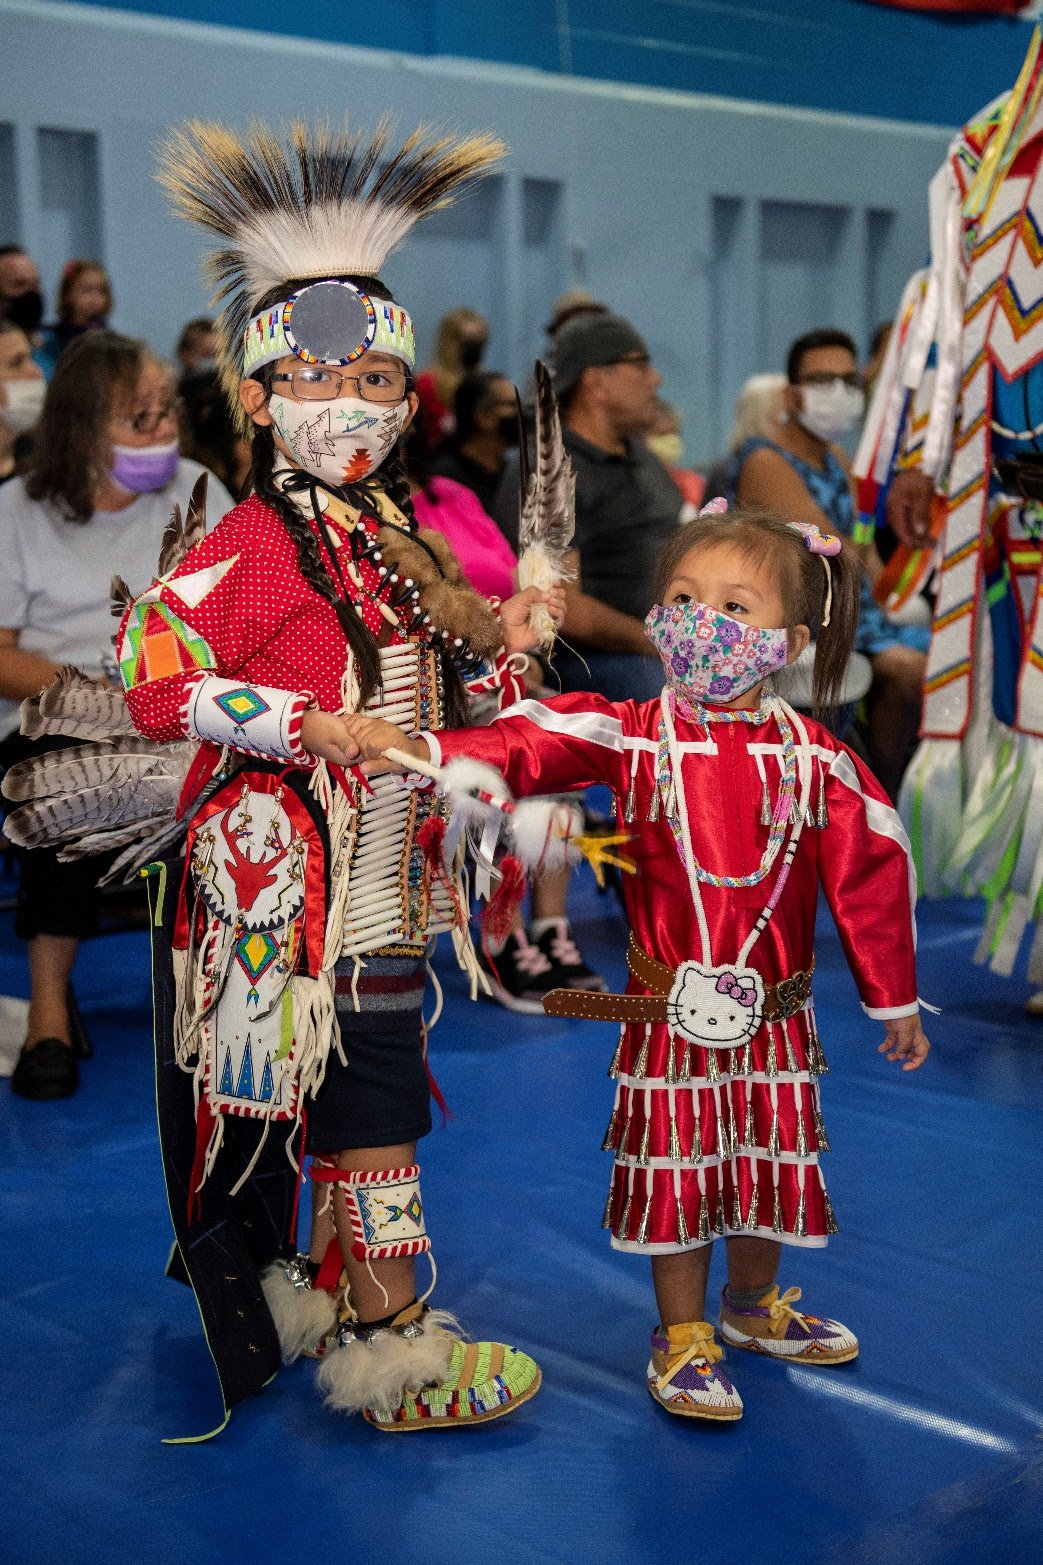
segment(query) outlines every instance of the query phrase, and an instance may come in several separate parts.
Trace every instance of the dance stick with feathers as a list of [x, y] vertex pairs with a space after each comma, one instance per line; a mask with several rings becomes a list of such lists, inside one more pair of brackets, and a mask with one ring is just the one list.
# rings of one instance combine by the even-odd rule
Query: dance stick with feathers
[[[22, 847], [55, 846], [63, 862], [103, 853], [118, 854], [99, 881], [131, 880], [139, 868], [179, 839], [186, 827], [175, 815], [196, 744], [190, 740], [163, 744], [148, 740], [135, 729], [122, 690], [66, 665], [43, 691], [21, 703], [21, 731], [27, 738], [63, 737], [81, 740], [77, 745], [43, 752], [11, 767], [3, 778], [3, 795], [17, 805], [4, 821], [4, 834]], [[176, 505], [160, 545], [159, 575], [168, 576], [205, 532], [206, 474], [194, 486], [185, 517]], [[134, 597], [118, 575], [111, 585], [112, 612], [120, 616]]]
[[[539, 359], [535, 366], [535, 439], [531, 472], [528, 467], [525, 432], [522, 428], [519, 448], [522, 495], [519, 529], [518, 583], [522, 589], [533, 586], [545, 591], [561, 581], [574, 578], [575, 572], [565, 567], [564, 559], [572, 545], [575, 526], [575, 473], [563, 443], [559, 413], [549, 371]], [[530, 625], [539, 638], [539, 649], [545, 653], [551, 652], [557, 632], [546, 606], [537, 604], [530, 616]]]

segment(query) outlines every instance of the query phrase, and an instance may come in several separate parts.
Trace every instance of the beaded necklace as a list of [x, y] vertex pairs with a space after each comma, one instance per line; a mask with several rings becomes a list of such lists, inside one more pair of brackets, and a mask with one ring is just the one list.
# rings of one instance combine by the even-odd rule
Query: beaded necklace
[[[703, 964], [712, 964], [710, 935], [699, 881], [723, 888], [752, 885], [764, 879], [777, 858], [791, 813], [795, 816], [780, 871], [773, 890], [736, 959], [740, 968], [748, 959], [753, 946], [773, 914], [788, 878], [806, 818], [811, 788], [812, 767], [808, 734], [799, 716], [773, 695], [755, 712], [722, 712], [699, 710], [699, 722], [764, 721], [764, 716], [773, 715], [783, 735], [784, 757], [783, 787], [773, 815], [769, 851], [776, 831], [778, 838], [770, 862], [751, 877], [712, 877], [699, 866], [693, 847], [679, 750], [674, 723], [672, 691], [664, 687], [661, 698], [661, 726], [660, 757], [665, 747], [668, 789], [677, 803], [669, 821], [687, 877], [700, 930]], [[791, 812], [798, 772], [803, 772], [798, 810]], [[784, 812], [780, 807], [786, 788], [786, 769], [791, 766], [788, 803]], [[801, 754], [807, 764], [799, 768], [794, 741], [794, 729], [799, 737]], [[663, 770], [660, 762], [658, 787], [663, 787]], [[789, 736], [789, 757], [786, 756], [786, 732]]]
[[[783, 770], [779, 793], [769, 821], [769, 838], [758, 869], [743, 876], [715, 875], [692, 860], [695, 873], [699, 881], [717, 888], [742, 888], [755, 886], [766, 878], [773, 866], [784, 841], [793, 810], [798, 768], [792, 727], [781, 704], [772, 702], [771, 698], [754, 709], [720, 709], [692, 708], [686, 701], [675, 702], [672, 692], [669, 699], [671, 715], [675, 704], [680, 706], [682, 714], [707, 727], [714, 723], [762, 723], [772, 715], [776, 719], [782, 740]], [[661, 717], [658, 730], [657, 784], [666, 807], [667, 817], [681, 862], [687, 867], [686, 850], [679, 819], [679, 760], [675, 769], [671, 755], [671, 739], [665, 717]]]

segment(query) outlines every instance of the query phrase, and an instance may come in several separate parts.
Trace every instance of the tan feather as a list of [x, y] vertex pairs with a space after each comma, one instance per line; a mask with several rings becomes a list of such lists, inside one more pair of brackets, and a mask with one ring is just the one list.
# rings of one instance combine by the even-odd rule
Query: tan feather
[[[536, 416], [532, 470], [524, 486], [519, 524], [519, 584], [523, 589], [532, 586], [545, 590], [563, 580], [572, 579], [576, 573], [565, 566], [565, 557], [572, 545], [575, 527], [575, 472], [563, 443], [559, 413], [548, 369], [539, 361], [535, 362]], [[542, 604], [529, 616], [533, 630], [540, 635], [540, 648], [549, 653], [556, 637], [556, 627]]]
[[170, 521], [165, 529], [161, 543], [157, 575], [166, 576], [178, 567], [192, 547], [203, 538], [206, 531], [206, 502], [209, 473], [203, 472], [198, 477], [191, 493], [184, 523], [179, 505], [175, 503]]
[[45, 735], [68, 736], [102, 741], [122, 736], [134, 736], [136, 732], [121, 689], [114, 688], [67, 665], [41, 693], [22, 702], [20, 713], [22, 734], [31, 739]]
[[122, 577], [117, 574], [111, 578], [110, 587], [110, 614], [119, 620], [134, 601], [134, 595]]

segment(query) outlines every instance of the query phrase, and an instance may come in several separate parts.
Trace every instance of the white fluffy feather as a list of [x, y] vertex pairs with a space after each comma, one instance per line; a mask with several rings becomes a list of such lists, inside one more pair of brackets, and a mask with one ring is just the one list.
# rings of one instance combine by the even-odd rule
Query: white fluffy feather
[[413, 211], [362, 201], [319, 203], [304, 213], [282, 212], [267, 214], [245, 225], [235, 239], [253, 299], [282, 286], [288, 277], [319, 278], [340, 274], [378, 275], [387, 257], [404, 241], [417, 220]]
[[490, 794], [493, 799], [511, 803], [512, 795], [502, 776], [491, 766], [464, 756], [458, 756], [450, 761], [442, 770], [438, 791], [448, 799], [457, 821], [482, 823], [501, 813], [496, 804], [479, 797], [480, 793]]
[[581, 854], [568, 840], [582, 831], [582, 815], [577, 805], [550, 798], [537, 798], [520, 801], [510, 819], [509, 832], [512, 851], [527, 871], [545, 870], [552, 871], [580, 861]]
[[291, 1364], [306, 1351], [313, 1349], [320, 1338], [335, 1328], [337, 1316], [333, 1299], [325, 1289], [308, 1288], [298, 1289], [286, 1278], [284, 1264], [275, 1262], [262, 1273], [261, 1281], [263, 1293], [277, 1331], [284, 1364]]
[[427, 1385], [440, 1384], [446, 1377], [454, 1342], [463, 1336], [458, 1322], [447, 1312], [433, 1309], [424, 1316], [424, 1335], [409, 1339], [392, 1330], [378, 1332], [369, 1342], [356, 1341], [332, 1349], [320, 1363], [316, 1383], [328, 1406], [345, 1413], [355, 1413], [366, 1407], [387, 1415], [400, 1405], [405, 1395], [415, 1395]]

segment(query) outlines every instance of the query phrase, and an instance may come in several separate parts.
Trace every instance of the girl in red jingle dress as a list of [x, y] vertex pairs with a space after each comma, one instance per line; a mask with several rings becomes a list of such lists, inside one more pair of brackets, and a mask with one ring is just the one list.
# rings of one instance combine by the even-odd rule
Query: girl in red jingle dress
[[816, 695], [828, 706], [850, 653], [857, 607], [856, 571], [833, 538], [771, 518], [738, 515], [702, 519], [679, 531], [661, 564], [658, 602], [645, 623], [668, 676], [660, 701], [615, 703], [580, 694], [514, 706], [484, 730], [421, 736], [402, 747], [382, 725], [354, 722], [356, 743], [371, 758], [393, 743], [437, 764], [463, 754], [498, 767], [517, 797], [603, 783], [614, 788], [636, 873], [624, 881], [631, 932], [624, 997], [560, 991], [545, 1004], [552, 1013], [624, 1020], [611, 1070], [618, 1092], [604, 1145], [616, 1155], [605, 1219], [614, 1247], [649, 1254], [662, 1323], [653, 1333], [648, 1390], [671, 1413], [721, 1420], [740, 1417], [742, 1400], [717, 1365], [723, 1353], [703, 1315], [712, 1240], [726, 1238], [729, 1276], [719, 1318], [725, 1342], [791, 1361], [838, 1363], [857, 1356], [858, 1342], [846, 1326], [796, 1310], [799, 1288], [780, 1294], [776, 1280], [782, 1244], [822, 1247], [836, 1226], [818, 1158], [828, 1148], [817, 1079], [826, 1068], [810, 998], [817, 894], [822, 886], [866, 1010], [887, 1028], [881, 1051], [910, 1071], [922, 1064], [930, 1047], [920, 1028], [914, 958], [914, 883], [905, 835], [890, 802], [867, 768], [819, 723], [801, 718], [773, 693], [765, 678], [799, 654], [817, 629]]

